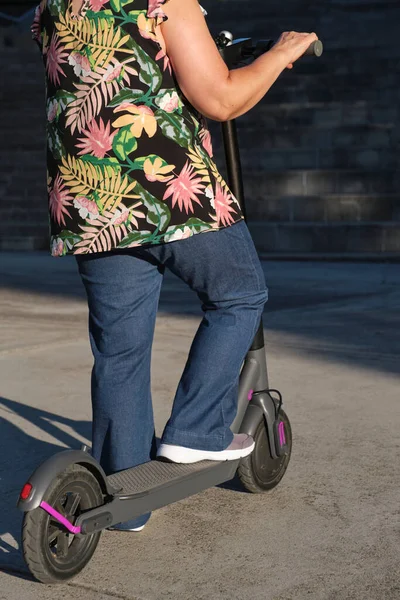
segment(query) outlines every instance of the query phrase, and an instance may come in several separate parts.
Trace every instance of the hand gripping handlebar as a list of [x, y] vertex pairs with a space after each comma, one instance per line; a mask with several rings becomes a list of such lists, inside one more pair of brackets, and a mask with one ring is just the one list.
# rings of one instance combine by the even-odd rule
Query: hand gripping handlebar
[[[275, 40], [259, 40], [254, 45], [251, 38], [241, 38], [234, 41], [231, 32], [222, 31], [215, 40], [218, 48], [229, 68], [236, 67], [239, 63], [249, 59], [256, 59], [264, 53], [269, 51], [275, 44]], [[315, 40], [306, 51], [303, 56], [311, 56], [320, 57], [323, 52], [323, 43], [319, 40]]]

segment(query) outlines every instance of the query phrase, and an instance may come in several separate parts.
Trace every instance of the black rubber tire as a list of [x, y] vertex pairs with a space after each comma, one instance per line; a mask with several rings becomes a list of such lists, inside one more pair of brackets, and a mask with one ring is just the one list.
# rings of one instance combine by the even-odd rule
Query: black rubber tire
[[[25, 513], [22, 526], [22, 546], [24, 558], [31, 573], [38, 581], [48, 584], [62, 583], [76, 576], [87, 564], [93, 556], [101, 535], [101, 531], [90, 535], [75, 535], [68, 533], [66, 529], [43, 509], [39, 507], [31, 511]], [[55, 508], [73, 522], [79, 514], [103, 504], [103, 494], [99, 483], [95, 476], [84, 467], [74, 464], [56, 477], [46, 492], [43, 500]], [[62, 544], [66, 556], [58, 556], [57, 544]], [[72, 513], [67, 512], [68, 501], [72, 507]]]
[[288, 452], [283, 457], [273, 460], [270, 454], [268, 437], [264, 419], [261, 420], [254, 435], [255, 447], [252, 453], [247, 457], [241, 459], [238, 469], [238, 475], [243, 486], [251, 493], [262, 493], [270, 490], [276, 487], [284, 476], [290, 460], [292, 447], [292, 434], [290, 422], [285, 412], [281, 409], [280, 414], [285, 425], [286, 439], [288, 447]]

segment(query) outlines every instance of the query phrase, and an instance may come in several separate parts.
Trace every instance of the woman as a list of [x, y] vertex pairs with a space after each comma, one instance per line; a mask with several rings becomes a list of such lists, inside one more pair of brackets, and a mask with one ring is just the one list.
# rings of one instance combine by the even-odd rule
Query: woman
[[[284, 32], [273, 49], [250, 65], [230, 72], [218, 53], [197, 0], [43, 0], [37, 10], [32, 32], [43, 53], [47, 82], [48, 182], [52, 254], [58, 256], [74, 253], [88, 297], [90, 341], [95, 360], [92, 374], [93, 454], [108, 474], [149, 461], [154, 448], [154, 428], [150, 387], [150, 356], [160, 288], [165, 268], [169, 268], [198, 294], [204, 313], [175, 397], [172, 413], [164, 431], [158, 455], [183, 464], [202, 460], [233, 460], [250, 454], [255, 444], [249, 436], [232, 434], [230, 427], [236, 412], [239, 370], [257, 329], [267, 295], [262, 269], [238, 204], [215, 166], [210, 135], [204, 117], [223, 122], [246, 113], [262, 98], [284, 69], [291, 66], [317, 38], [315, 34]], [[125, 530], [141, 530], [149, 514], [116, 527]]]

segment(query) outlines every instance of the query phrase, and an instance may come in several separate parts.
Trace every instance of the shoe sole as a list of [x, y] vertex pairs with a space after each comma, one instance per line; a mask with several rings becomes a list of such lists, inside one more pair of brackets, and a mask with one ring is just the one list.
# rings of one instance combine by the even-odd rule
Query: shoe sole
[[216, 461], [220, 462], [240, 459], [246, 457], [254, 450], [255, 442], [253, 442], [252, 445], [246, 448], [238, 450], [227, 450], [216, 452], [196, 450], [179, 446], [166, 444], [161, 444], [156, 457], [165, 458], [175, 463], [189, 464], [206, 460]]
[[116, 527], [114, 527], [106, 528], [110, 531], [114, 531], [133, 532], [139, 532], [143, 530], [145, 526], [146, 525], [144, 525], [137, 528], [129, 529], [120, 529]]

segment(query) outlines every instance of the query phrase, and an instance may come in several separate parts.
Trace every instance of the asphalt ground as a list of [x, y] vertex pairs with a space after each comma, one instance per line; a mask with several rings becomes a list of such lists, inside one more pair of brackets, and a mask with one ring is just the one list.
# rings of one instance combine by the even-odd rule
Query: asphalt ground
[[[20, 552], [21, 515], [15, 507], [19, 490], [33, 469], [53, 452], [91, 440], [89, 381], [92, 360], [87, 337], [87, 307], [73, 258], [55, 259], [40, 253], [1, 253], [0, 258], [0, 600], [63, 599], [108, 600], [114, 598], [129, 600], [391, 600], [400, 599], [400, 527], [399, 508], [400, 466], [400, 269], [398, 264], [363, 263], [263, 262], [271, 296], [264, 315], [271, 386], [280, 388], [293, 427], [294, 443], [292, 460], [281, 484], [269, 494], [255, 495], [244, 492], [237, 481], [211, 489], [155, 512], [142, 534], [105, 532], [90, 565], [71, 583], [54, 587], [33, 582], [26, 570]], [[169, 415], [172, 398], [201, 314], [197, 298], [173, 276], [165, 276], [153, 353], [153, 396], [158, 434]]]

